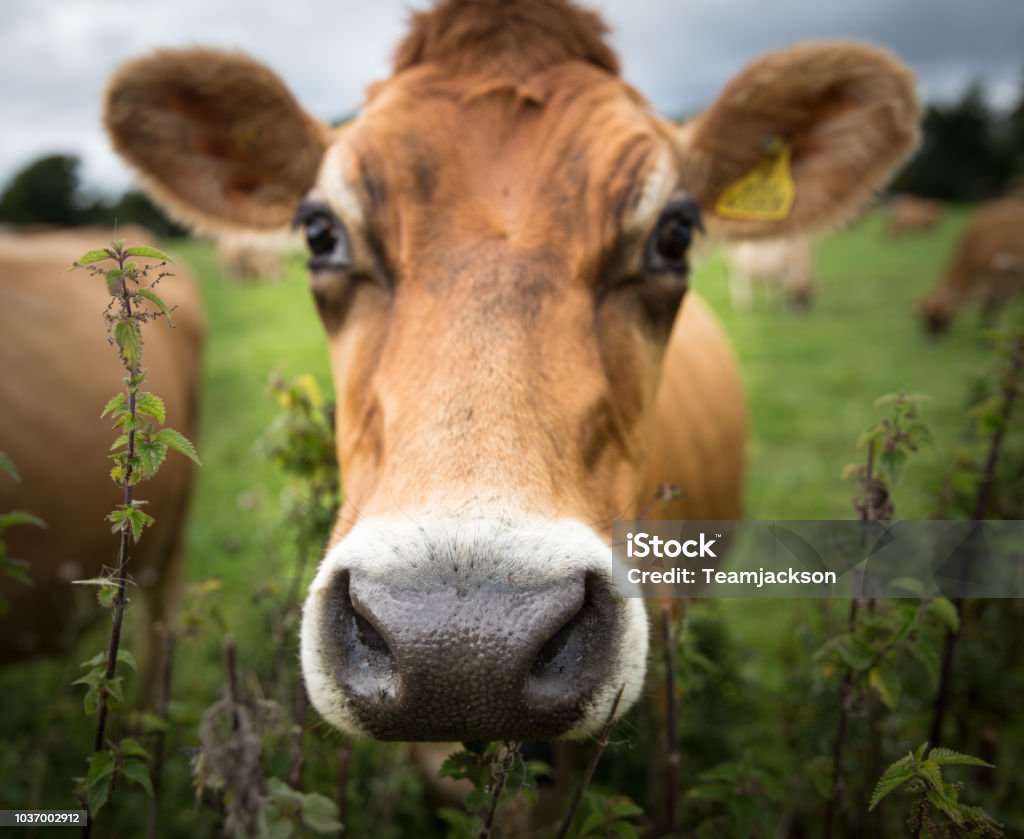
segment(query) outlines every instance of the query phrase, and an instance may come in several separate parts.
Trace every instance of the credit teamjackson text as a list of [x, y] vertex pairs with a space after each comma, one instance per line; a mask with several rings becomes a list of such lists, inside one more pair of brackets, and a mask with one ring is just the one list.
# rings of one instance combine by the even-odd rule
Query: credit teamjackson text
[[1021, 597], [1024, 582], [1024, 521], [910, 521], [870, 522], [838, 521], [619, 521], [613, 525], [613, 581], [622, 596], [677, 597], [899, 597], [906, 598], [951, 597]]
[[[689, 585], [698, 583], [709, 585], [713, 583], [747, 585], [760, 588], [766, 585], [779, 585], [838, 584], [838, 577], [835, 571], [806, 571], [791, 567], [774, 571], [760, 567], [755, 571], [719, 570], [713, 567], [696, 570], [683, 567], [675, 567], [665, 570], [643, 570], [637, 567], [629, 567], [626, 573], [628, 582], [638, 584], [660, 584]], [[713, 547], [723, 534], [717, 532], [712, 540], [702, 531], [696, 540], [665, 539], [642, 531], [626, 534], [626, 556], [630, 559], [675, 559], [680, 557], [718, 559]]]

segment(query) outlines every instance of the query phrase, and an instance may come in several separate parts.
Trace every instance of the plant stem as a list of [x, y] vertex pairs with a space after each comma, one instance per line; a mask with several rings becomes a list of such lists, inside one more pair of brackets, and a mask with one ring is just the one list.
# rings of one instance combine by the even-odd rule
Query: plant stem
[[621, 685], [617, 692], [600, 735], [579, 783], [573, 794], [569, 807], [556, 833], [556, 839], [562, 839], [566, 836], [582, 800], [582, 796], [590, 782], [602, 754], [608, 743], [609, 735], [615, 721], [615, 716], [625, 685]]
[[[117, 589], [113, 610], [113, 620], [107, 654], [105, 681], [108, 683], [115, 678], [126, 600], [127, 571], [129, 560], [129, 543], [131, 532], [129, 521], [124, 521], [121, 527], [116, 581]], [[135, 452], [136, 388], [131, 381], [141, 368], [125, 368], [129, 375], [128, 400], [131, 423], [128, 434], [126, 466], [123, 482], [123, 507], [130, 510], [133, 502], [132, 463]], [[102, 750], [104, 746], [108, 713], [108, 691], [105, 683], [100, 691], [95, 734], [93, 746], [93, 754]], [[131, 299], [126, 280], [121, 278], [121, 295], [122, 319], [132, 319]], [[86, 839], [91, 835], [91, 812], [81, 834]], [[122, 254], [117, 257], [119, 269], [123, 270], [125, 259]]]
[[[974, 522], [983, 520], [990, 504], [995, 474], [1005, 435], [1018, 393], [1024, 360], [1024, 333], [1016, 337], [1011, 352], [1010, 363], [1002, 388], [1002, 402], [999, 413], [999, 421], [991, 438], [983, 473], [978, 485], [973, 517]], [[945, 637], [939, 683], [934, 701], [932, 722], [930, 728], [929, 743], [934, 747], [940, 743], [948, 701], [957, 639], [963, 628], [964, 611], [962, 598], [955, 598], [953, 604], [961, 621], [957, 631], [947, 630]], [[967, 564], [963, 572], [965, 578], [971, 566]]]
[[489, 839], [491, 832], [496, 811], [511, 768], [519, 751], [519, 744], [515, 742], [506, 742], [501, 745], [492, 762], [492, 773], [494, 780], [487, 814], [483, 826], [479, 835], [479, 839]]
[[[828, 839], [833, 835], [833, 828], [842, 793], [842, 772], [851, 700], [854, 683], [854, 673], [852, 667], [847, 667], [840, 686], [839, 697], [839, 716], [832, 758], [832, 781], [830, 795], [826, 806], [823, 836]], [[875, 441], [871, 440], [868, 445], [863, 484], [866, 488], [866, 502], [861, 509], [861, 521], [876, 520], [880, 512], [872, 500], [874, 495], [872, 487]], [[851, 601], [847, 623], [847, 632], [852, 635], [856, 627], [860, 602], [855, 596]], [[867, 546], [865, 540], [862, 536], [861, 555], [865, 553]]]

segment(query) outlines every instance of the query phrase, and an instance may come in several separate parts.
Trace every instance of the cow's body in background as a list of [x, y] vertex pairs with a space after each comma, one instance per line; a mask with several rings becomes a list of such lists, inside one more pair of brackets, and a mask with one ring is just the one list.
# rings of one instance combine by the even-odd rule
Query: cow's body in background
[[895, 238], [910, 234], [922, 233], [933, 229], [940, 223], [946, 212], [946, 205], [941, 201], [904, 194], [893, 196], [888, 205], [886, 230], [889, 236]]
[[983, 204], [978, 208], [960, 240], [944, 275], [928, 296], [918, 302], [918, 311], [930, 332], [939, 333], [947, 328], [958, 311], [972, 304], [981, 307], [985, 320], [990, 320], [999, 308], [1015, 297], [1024, 295], [1024, 197], [1014, 196]]
[[[113, 232], [91, 229], [28, 234], [0, 233], [0, 449], [10, 457], [21, 476], [20, 484], [0, 474], [0, 514], [17, 508], [41, 516], [48, 528], [13, 527], [5, 534], [10, 556], [28, 561], [31, 586], [0, 576], [0, 586], [11, 607], [0, 619], [0, 663], [66, 647], [85, 618], [92, 620], [104, 613], [94, 601], [84, 617], [72, 615], [73, 596], [84, 592], [71, 581], [99, 577], [104, 567], [115, 567], [119, 540], [104, 517], [121, 501], [122, 491], [111, 482], [109, 451], [116, 434], [110, 418], [99, 418], [107, 401], [123, 387], [124, 373], [115, 348], [109, 344], [103, 313], [110, 301], [104, 281], [81, 270], [65, 274], [66, 267], [88, 250], [108, 245]], [[174, 275], [161, 281], [158, 293], [175, 309], [170, 330], [162, 318], [143, 327], [143, 362], [148, 374], [143, 388], [165, 399], [168, 425], [195, 440], [204, 320], [198, 291], [184, 266], [168, 266]], [[171, 453], [156, 478], [137, 485], [136, 497], [148, 501], [145, 510], [157, 520], [132, 550], [130, 599], [142, 594], [148, 602], [150, 634], [174, 605], [180, 569], [182, 533], [193, 480], [190, 462]], [[156, 244], [143, 230], [123, 229], [117, 235], [129, 244]]]
[[783, 240], [759, 242], [741, 242], [728, 249], [726, 258], [729, 270], [730, 295], [734, 307], [741, 309], [752, 308], [757, 288], [761, 287], [768, 296], [780, 296], [790, 305], [796, 308], [805, 309], [809, 306], [814, 293], [813, 256], [812, 242], [809, 238], [802, 237]]

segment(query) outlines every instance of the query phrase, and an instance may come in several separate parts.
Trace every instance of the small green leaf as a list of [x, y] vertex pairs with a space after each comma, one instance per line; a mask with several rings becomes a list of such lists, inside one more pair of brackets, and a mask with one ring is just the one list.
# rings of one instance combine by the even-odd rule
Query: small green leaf
[[112, 296], [117, 296], [121, 294], [122, 280], [125, 273], [123, 269], [111, 269], [106, 272], [105, 276], [108, 292]]
[[142, 288], [137, 291], [140, 295], [151, 302], [159, 308], [164, 316], [170, 321], [170, 309], [164, 300], [151, 290], [146, 288]]
[[88, 784], [87, 789], [87, 800], [89, 807], [89, 815], [94, 818], [108, 800], [112, 782], [112, 778], [107, 776], [97, 782]]
[[107, 750], [97, 752], [90, 756], [88, 762], [89, 766], [86, 780], [88, 784], [92, 784], [102, 779], [111, 775], [115, 769], [115, 759], [113, 753]]
[[873, 810], [881, 800], [904, 784], [911, 780], [914, 776], [912, 771], [906, 763], [908, 759], [904, 758], [888, 768], [877, 783], [872, 794], [869, 804], [869, 811]]
[[140, 468], [144, 478], [148, 478], [155, 475], [166, 457], [168, 448], [165, 443], [141, 435], [137, 442], [137, 452]]
[[65, 273], [79, 267], [83, 267], [87, 265], [107, 259], [113, 259], [112, 253], [105, 249], [94, 249], [87, 252], [66, 269]]
[[20, 476], [12, 461], [7, 454], [0, 450], [0, 471], [10, 476], [16, 481], [20, 482]]
[[928, 606], [928, 613], [939, 621], [951, 631], [955, 633], [959, 630], [960, 622], [959, 612], [954, 604], [946, 598], [940, 597], [931, 601]]
[[138, 671], [137, 663], [132, 653], [126, 650], [121, 650], [119, 649], [116, 656], [117, 662], [129, 667], [134, 671]]
[[125, 762], [121, 770], [123, 775], [130, 780], [142, 786], [151, 798], [154, 794], [151, 780], [149, 767], [147, 763], [137, 760], [130, 760]]
[[302, 824], [314, 832], [323, 834], [334, 833], [343, 829], [339, 816], [337, 804], [326, 796], [318, 793], [310, 793], [302, 796], [301, 811]]
[[160, 397], [152, 393], [146, 392], [138, 394], [136, 402], [136, 410], [138, 414], [149, 416], [154, 418], [162, 425], [165, 421], [166, 411], [164, 402]]
[[133, 246], [126, 249], [123, 254], [133, 256], [142, 256], [157, 259], [166, 262], [175, 262], [169, 256], [154, 248], [146, 246]]
[[109, 414], [116, 418], [120, 416], [128, 410], [128, 404], [126, 396], [121, 392], [112, 398], [106, 405], [101, 414], [101, 418], [105, 417]]
[[192, 443], [183, 435], [179, 432], [171, 428], [163, 428], [154, 435], [154, 439], [165, 444], [170, 448], [182, 454], [187, 457], [198, 465], [202, 465], [201, 464], [196, 451]]
[[996, 768], [995, 766], [981, 759], [946, 748], [939, 747], [932, 750], [927, 758], [940, 766], [951, 765], [964, 765], [979, 766], [989, 768]]
[[134, 319], [118, 321], [114, 328], [114, 335], [115, 341], [121, 350], [122, 356], [127, 367], [131, 369], [138, 368], [141, 357], [141, 336], [138, 324]]
[[135, 738], [123, 738], [118, 745], [118, 750], [123, 757], [130, 758], [139, 758], [147, 760], [151, 757], [148, 752]]
[[105, 682], [108, 695], [108, 707], [112, 708], [120, 706], [124, 703], [124, 696], [123, 679], [119, 675]]

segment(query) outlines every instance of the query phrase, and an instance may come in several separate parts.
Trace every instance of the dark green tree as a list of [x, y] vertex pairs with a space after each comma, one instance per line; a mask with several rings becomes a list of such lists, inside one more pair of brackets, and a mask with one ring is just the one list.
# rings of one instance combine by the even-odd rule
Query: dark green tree
[[14, 175], [0, 197], [0, 221], [15, 225], [44, 224], [71, 226], [81, 223], [81, 210], [75, 201], [79, 185], [79, 159], [74, 155], [52, 154], [40, 158], [30, 163]]
[[952, 201], [979, 201], [1000, 195], [1007, 187], [1011, 172], [1006, 145], [1002, 140], [1002, 121], [987, 104], [983, 87], [977, 83], [970, 86], [957, 101], [947, 104], [931, 104], [926, 110], [922, 126], [923, 137], [919, 151], [894, 182], [893, 191]]

